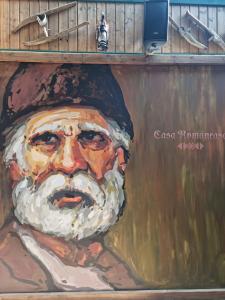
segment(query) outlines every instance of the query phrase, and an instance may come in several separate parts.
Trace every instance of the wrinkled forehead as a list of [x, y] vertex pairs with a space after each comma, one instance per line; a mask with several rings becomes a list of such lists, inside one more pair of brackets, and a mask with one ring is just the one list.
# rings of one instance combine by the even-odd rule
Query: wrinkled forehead
[[69, 134], [74, 131], [81, 130], [96, 130], [108, 132], [109, 130], [109, 125], [107, 121], [104, 117], [98, 110], [90, 108], [74, 107], [60, 107], [62, 108], [57, 108], [46, 111], [42, 111], [35, 114], [30, 117], [26, 122], [26, 134], [29, 135], [45, 131], [54, 131], [61, 130]]

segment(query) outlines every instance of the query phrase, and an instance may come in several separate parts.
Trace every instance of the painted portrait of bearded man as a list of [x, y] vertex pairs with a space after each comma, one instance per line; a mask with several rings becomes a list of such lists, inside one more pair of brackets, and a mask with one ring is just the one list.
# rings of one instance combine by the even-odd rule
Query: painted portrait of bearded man
[[143, 288], [142, 283], [124, 262], [104, 245], [104, 236], [117, 221], [122, 213], [125, 202], [124, 180], [125, 170], [129, 156], [129, 147], [133, 137], [133, 128], [131, 119], [125, 104], [121, 90], [109, 67], [105, 65], [43, 64], [30, 63], [20, 65], [9, 81], [5, 91], [1, 119], [1, 144], [4, 166], [8, 179], [11, 194], [12, 212], [1, 230], [0, 237], [0, 272], [1, 276], [0, 291], [7, 292], [73, 291], [131, 289]]

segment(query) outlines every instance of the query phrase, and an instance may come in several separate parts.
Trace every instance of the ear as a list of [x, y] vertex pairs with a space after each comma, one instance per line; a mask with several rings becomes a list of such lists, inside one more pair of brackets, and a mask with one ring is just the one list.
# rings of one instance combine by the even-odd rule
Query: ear
[[9, 165], [9, 172], [10, 178], [11, 178], [13, 182], [17, 182], [21, 180], [24, 175], [20, 168], [15, 160], [12, 160]]
[[121, 147], [120, 146], [117, 150], [117, 155], [118, 159], [119, 169], [120, 171], [124, 172], [126, 168], [125, 153], [123, 148]]

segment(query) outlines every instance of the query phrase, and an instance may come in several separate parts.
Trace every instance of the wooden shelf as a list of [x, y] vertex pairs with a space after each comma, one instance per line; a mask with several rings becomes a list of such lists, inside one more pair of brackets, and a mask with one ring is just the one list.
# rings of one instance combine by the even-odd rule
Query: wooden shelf
[[66, 293], [68, 292], [54, 293], [33, 293], [5, 294], [0, 294], [0, 300], [29, 300], [38, 300], [36, 299], [45, 300], [55, 300], [64, 299], [71, 300], [78, 299], [82, 300], [83, 299], [88, 300], [92, 299], [107, 300], [111, 299], [130, 300], [186, 300], [190, 299], [195, 300], [217, 300], [225, 298], [225, 289], [214, 289], [210, 290], [145, 290], [141, 291], [107, 292], [74, 292]]
[[146, 56], [137, 54], [113, 54], [91, 53], [79, 53], [63, 52], [19, 51], [5, 51], [1, 50], [0, 53], [0, 61], [29, 62], [69, 63], [99, 64], [117, 64], [140, 65], [164, 65], [185, 64], [208, 65], [218, 65], [225, 64], [225, 55], [193, 55], [189, 54], [185, 55], [167, 54], [166, 55], [160, 54], [155, 54], [150, 56]]

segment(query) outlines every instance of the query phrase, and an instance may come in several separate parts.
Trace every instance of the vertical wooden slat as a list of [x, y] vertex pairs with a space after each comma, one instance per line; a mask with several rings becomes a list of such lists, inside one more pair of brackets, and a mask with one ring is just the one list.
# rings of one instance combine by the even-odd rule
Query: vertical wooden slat
[[[173, 29], [169, 21], [168, 26], [168, 38], [167, 43], [163, 46], [161, 50], [163, 54], [164, 53], [170, 53], [171, 51], [171, 38]], [[171, 16], [172, 12], [172, 7], [170, 4], [169, 9], [169, 16]]]
[[13, 33], [12, 34], [12, 30], [19, 24], [19, 1], [17, 0], [13, 1], [10, 1], [10, 12], [9, 10], [10, 16], [10, 29], [9, 27], [10, 33], [10, 48], [15, 49], [19, 49], [19, 32]]
[[[78, 51], [83, 52], [87, 51], [87, 42], [88, 30], [87, 26], [85, 26], [78, 29]], [[88, 17], [87, 16], [87, 3], [85, 2], [78, 2], [78, 24], [83, 23], [81, 22], [87, 21]]]
[[[199, 11], [198, 6], [190, 6], [189, 9], [192, 14], [193, 15], [198, 18], [199, 18]], [[191, 26], [191, 31], [193, 35], [196, 39], [199, 39], [199, 30], [195, 27], [197, 26]], [[193, 46], [191, 46], [190, 49], [191, 52], [194, 53], [198, 53], [198, 48], [197, 48]]]
[[132, 53], [134, 52], [134, 4], [125, 4], [125, 52]]
[[2, 0], [0, 3], [0, 29], [1, 33], [0, 38], [0, 48], [5, 48], [5, 49], [9, 48], [9, 1], [7, 0]]
[[[42, 30], [39, 25], [38, 22], [34, 22], [29, 25], [30, 36], [30, 40], [34, 40], [40, 37], [38, 36], [43, 34]], [[33, 15], [39, 12], [40, 10], [39, 4], [39, 0], [30, 0], [30, 15]], [[32, 49], [30, 50], [35, 49], [39, 49], [39, 46], [33, 46], [28, 48]]]
[[[218, 30], [218, 34], [223, 37], [224, 37], [225, 31], [225, 7], [218, 7], [217, 10], [217, 14]], [[225, 52], [219, 47], [218, 49], [219, 53]]]
[[[185, 17], [185, 14], [188, 9], [189, 11], [189, 6], [183, 6], [182, 4], [181, 8], [180, 13], [181, 22], [180, 20], [181, 24], [181, 25], [185, 26], [186, 29], [188, 27], [188, 23]], [[190, 52], [190, 45], [185, 39], [181, 38], [180, 43], [180, 50], [183, 54], [184, 53]]]
[[[75, 6], [70, 8], [69, 11], [69, 28], [70, 28], [77, 25], [77, 5]], [[69, 33], [69, 51], [77, 51], [77, 30], [74, 31]]]
[[106, 12], [107, 10], [106, 19], [107, 23], [108, 21], [109, 27], [109, 44], [108, 51], [111, 52], [115, 52], [116, 48], [116, 11], [115, 4], [109, 3], [107, 3], [106, 6]]
[[[48, 10], [48, 0], [40, 0], [39, 4], [40, 6], [40, 11], [43, 11]], [[48, 43], [42, 45], [40, 45], [40, 49], [43, 50], [48, 50]], [[51, 31], [48, 31], [49, 36], [51, 33]]]
[[[208, 27], [212, 29], [216, 32], [217, 32], [217, 8], [215, 7], [208, 7]], [[211, 42], [209, 42], [208, 45], [209, 49], [208, 50], [209, 53], [217, 53], [218, 51], [218, 46], [215, 44]]]
[[96, 10], [96, 25], [98, 26], [99, 23], [101, 18], [102, 13], [104, 13], [106, 16], [106, 4], [104, 3], [99, 3], [101, 2], [97, 3]]
[[[199, 9], [199, 20], [203, 22], [206, 26], [208, 21], [207, 7], [205, 6], [200, 6]], [[207, 38], [205, 34], [201, 32], [200, 37], [200, 39], [198, 40], [202, 41], [200, 42], [207, 45]], [[201, 50], [198, 52], [205, 53], [205, 55], [208, 51], [207, 48], [206, 50]]]
[[135, 13], [135, 18], [134, 41], [134, 52], [138, 53], [143, 52], [143, 39], [144, 21], [144, 5], [142, 4], [136, 4], [134, 5]]
[[[54, 35], [54, 34], [58, 33], [59, 29], [59, 17], [57, 13], [52, 15], [49, 18], [49, 26], [50, 30], [49, 33], [50, 35]], [[49, 50], [54, 50], [54, 51], [59, 49], [59, 44], [58, 40], [52, 42], [48, 44]], [[49, 0], [49, 9], [54, 8], [58, 6], [58, 0]]]
[[[172, 53], [173, 49], [172, 51], [172, 39], [174, 31], [174, 30], [171, 25], [170, 23], [169, 36], [169, 44], [170, 48], [169, 52]], [[170, 16], [172, 16], [172, 6], [171, 5], [169, 10], [170, 12]]]
[[[216, 19], [217, 25], [216, 23], [217, 33], [220, 32], [218, 30], [219, 26], [218, 13], [218, 7], [216, 7]], [[217, 47], [218, 51], [217, 50], [218, 54], [220, 51], [220, 47], [219, 46]]]
[[[29, 49], [30, 47], [25, 46], [24, 47], [23, 42], [28, 41], [30, 40], [29, 25], [27, 25], [20, 29], [20, 48], [23, 49]], [[29, 12], [29, 1], [25, 0], [21, 0], [20, 3], [20, 22], [24, 20], [25, 18], [29, 17], [30, 13]]]
[[116, 4], [116, 38], [115, 36], [116, 42], [116, 52], [124, 52], [125, 50], [125, 26], [124, 22], [125, 14], [125, 5], [121, 3], [117, 3], [119, 4]]
[[[198, 52], [197, 48], [191, 45], [189, 47], [189, 52], [191, 53], [195, 53], [197, 50]], [[188, 22], [187, 20], [187, 24], [188, 28], [190, 28], [192, 31], [191, 23], [190, 19]], [[191, 7], [189, 4], [189, 11], [191, 11]], [[195, 36], [196, 32], [195, 30], [195, 33], [193, 32]]]
[[[181, 38], [179, 34], [176, 30], [173, 29], [172, 31], [171, 42], [171, 52], [175, 52], [175, 53], [180, 51], [180, 42]], [[172, 6], [172, 10], [171, 15], [174, 21], [179, 25], [180, 25], [180, 6], [176, 5], [174, 6]]]
[[89, 23], [88, 30], [88, 51], [92, 52], [96, 52], [96, 3], [88, 3], [88, 19]]
[[[68, 29], [69, 21], [69, 14], [68, 10], [65, 10], [59, 13], [59, 32], [64, 31], [62, 30]], [[65, 35], [59, 39], [59, 50], [62, 51], [67, 51], [69, 47], [68, 46], [69, 42], [68, 44], [69, 34]], [[64, 1], [59, 1], [59, 6], [65, 5], [68, 1]]]

